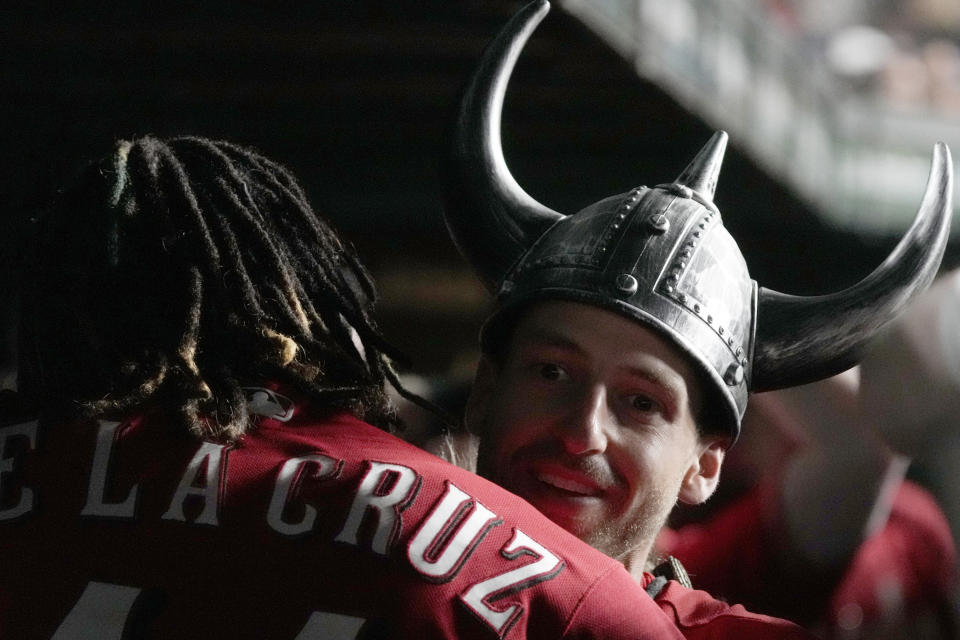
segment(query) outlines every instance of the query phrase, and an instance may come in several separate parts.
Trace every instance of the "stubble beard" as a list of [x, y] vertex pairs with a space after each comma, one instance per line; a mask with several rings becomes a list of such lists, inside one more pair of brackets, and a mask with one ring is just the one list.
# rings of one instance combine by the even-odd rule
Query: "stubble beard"
[[676, 500], [668, 497], [669, 493], [658, 487], [650, 487], [644, 502], [633, 514], [628, 523], [618, 522], [605, 524], [598, 528], [579, 537], [591, 546], [625, 565], [629, 570], [639, 566], [642, 570], [646, 565], [657, 536], [664, 525]]
[[[656, 537], [666, 523], [669, 514], [676, 502], [677, 491], [671, 492], [661, 487], [649, 487], [644, 501], [626, 523], [620, 521], [607, 523], [587, 531], [566, 530], [602, 553], [622, 563], [630, 569], [638, 564], [644, 567], [652, 550]], [[477, 473], [500, 486], [508, 488], [503, 475], [503, 465], [497, 465], [492, 449], [485, 445], [486, 439], [481, 437], [477, 457]]]

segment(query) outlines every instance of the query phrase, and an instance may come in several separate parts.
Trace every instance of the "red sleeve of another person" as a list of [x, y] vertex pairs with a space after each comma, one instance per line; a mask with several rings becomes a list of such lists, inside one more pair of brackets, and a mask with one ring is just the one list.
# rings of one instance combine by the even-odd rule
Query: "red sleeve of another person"
[[[686, 588], [676, 581], [669, 581], [657, 595], [655, 601], [674, 623], [687, 640], [806, 640], [814, 638], [809, 632], [787, 620], [749, 612], [741, 605], [732, 605], [718, 600], [705, 591]], [[644, 584], [649, 584], [654, 578], [647, 573]]]
[[695, 585], [731, 602], [743, 603], [751, 609], [800, 621], [805, 624], [824, 623], [835, 628], [842, 617], [845, 627], [851, 623], [864, 624], [894, 615], [907, 618], [938, 610], [948, 601], [955, 582], [955, 548], [946, 519], [931, 496], [916, 484], [904, 482], [896, 495], [887, 525], [863, 543], [848, 566], [828, 575], [786, 576], [778, 561], [782, 540], [766, 526], [761, 515], [765, 507], [762, 489], [757, 489], [722, 510], [709, 521], [664, 531], [657, 543], [661, 551], [675, 556], [685, 565]]
[[931, 495], [916, 484], [904, 482], [896, 497], [891, 515], [886, 526], [862, 545], [831, 597], [829, 614], [831, 622], [842, 622], [846, 625], [860, 617], [865, 622], [898, 617], [912, 617], [936, 611], [950, 600], [956, 577], [956, 551], [947, 521]]

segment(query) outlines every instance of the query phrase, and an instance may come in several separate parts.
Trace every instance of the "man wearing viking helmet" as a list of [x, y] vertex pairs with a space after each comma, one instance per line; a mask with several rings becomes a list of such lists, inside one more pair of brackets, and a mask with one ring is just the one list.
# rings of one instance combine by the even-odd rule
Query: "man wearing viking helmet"
[[916, 221], [885, 262], [861, 282], [839, 293], [811, 298], [789, 296], [756, 285], [713, 200], [728, 136], [718, 131], [674, 182], [609, 197], [569, 217], [551, 210], [527, 195], [508, 171], [499, 141], [500, 113], [509, 76], [527, 38], [549, 9], [546, 0], [538, 0], [522, 10], [490, 45], [464, 95], [457, 120], [448, 167], [447, 222], [456, 244], [498, 300], [481, 333], [482, 354], [465, 422], [481, 438], [477, 471], [521, 496], [572, 533], [624, 564], [689, 638], [703, 631], [741, 633], [773, 623], [646, 572], [654, 538], [676, 502], [703, 503], [715, 490], [726, 451], [737, 439], [749, 392], [796, 386], [838, 373], [856, 364], [865, 346], [935, 275], [948, 237], [952, 170], [949, 152], [943, 144], [935, 146], [931, 176]]

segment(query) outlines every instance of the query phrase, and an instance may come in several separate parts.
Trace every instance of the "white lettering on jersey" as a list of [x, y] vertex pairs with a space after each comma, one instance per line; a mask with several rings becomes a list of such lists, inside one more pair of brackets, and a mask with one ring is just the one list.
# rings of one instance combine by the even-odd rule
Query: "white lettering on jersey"
[[[143, 617], [160, 612], [155, 608], [141, 606], [134, 610], [144, 590], [136, 587], [98, 582], [89, 582], [77, 602], [58, 627], [50, 640], [122, 640], [130, 635], [129, 627], [143, 624]], [[313, 612], [294, 640], [355, 640], [366, 620], [358, 617], [328, 612]]]
[[92, 516], [122, 518], [133, 518], [135, 514], [135, 506], [138, 488], [135, 484], [122, 502], [112, 503], [105, 502], [106, 487], [112, 450], [116, 437], [117, 431], [121, 423], [112, 421], [102, 421], [98, 432], [95, 451], [93, 458], [87, 494], [87, 501], [81, 512], [81, 516]]
[[523, 608], [518, 604], [513, 604], [500, 608], [493, 608], [492, 603], [517, 592], [554, 577], [562, 571], [564, 564], [552, 553], [518, 529], [514, 529], [514, 536], [500, 552], [511, 561], [523, 555], [532, 555], [536, 561], [493, 577], [470, 587], [461, 597], [466, 606], [494, 629], [502, 639], [523, 612]]
[[[186, 522], [184, 511], [185, 500], [192, 495], [203, 497], [204, 509], [193, 521], [194, 524], [219, 525], [218, 518], [221, 470], [225, 446], [204, 441], [189, 463], [172, 499], [167, 512], [163, 514], [162, 519]], [[203, 471], [204, 479], [200, 486], [194, 486]]]
[[[8, 441], [18, 437], [26, 437], [31, 450], [36, 447], [37, 431], [37, 421], [31, 421], [0, 429], [0, 496], [3, 496], [3, 476], [13, 471], [15, 458], [6, 456]], [[0, 509], [0, 520], [12, 520], [27, 514], [32, 510], [34, 503], [34, 494], [32, 489], [28, 487], [20, 487], [20, 498], [16, 504], [6, 509]]]
[[361, 629], [366, 620], [362, 618], [329, 612], [314, 612], [294, 640], [355, 640], [358, 636]]
[[300, 522], [288, 523], [283, 520], [283, 511], [291, 496], [292, 489], [309, 465], [316, 469], [309, 476], [316, 481], [337, 473], [340, 467], [340, 463], [331, 457], [321, 454], [317, 454], [287, 460], [280, 469], [267, 515], [267, 521], [270, 527], [282, 534], [290, 536], [298, 535], [311, 531], [317, 515], [316, 509], [304, 503], [304, 515]]
[[[438, 582], [446, 582], [453, 579], [476, 547], [493, 527], [502, 523], [495, 514], [448, 481], [446, 491], [409, 544], [407, 555], [413, 566], [428, 579]], [[468, 510], [471, 514], [464, 519]]]
[[90, 581], [77, 602], [55, 632], [51, 640], [122, 640], [129, 616], [135, 602], [141, 593], [141, 589], [120, 585]]
[[372, 550], [382, 555], [387, 555], [390, 547], [399, 533], [402, 525], [401, 513], [413, 500], [419, 487], [419, 476], [411, 469], [402, 465], [369, 461], [370, 467], [366, 473], [356, 494], [345, 524], [335, 540], [358, 546], [358, 534], [362, 524], [368, 515], [376, 519], [377, 525], [371, 545]]

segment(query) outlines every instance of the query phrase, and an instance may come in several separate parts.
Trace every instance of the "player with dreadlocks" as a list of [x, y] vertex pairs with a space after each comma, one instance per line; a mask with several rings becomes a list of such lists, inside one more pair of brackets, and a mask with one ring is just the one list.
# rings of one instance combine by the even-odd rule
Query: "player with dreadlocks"
[[394, 352], [378, 333], [372, 314], [375, 290], [363, 267], [311, 208], [294, 178], [276, 163], [235, 145], [196, 138], [146, 139], [120, 143], [110, 157], [91, 166], [39, 221], [36, 247], [24, 281], [19, 382], [25, 405], [35, 412], [0, 421], [0, 637], [21, 638], [380, 638], [677, 638], [677, 630], [622, 566], [572, 537], [516, 497], [391, 435], [396, 420], [382, 386], [395, 381]]
[[[61, 204], [45, 219], [24, 317], [26, 344], [22, 390], [45, 403], [66, 401], [86, 415], [114, 413], [162, 398], [181, 408], [178, 420], [198, 436], [234, 441], [250, 427], [241, 381], [267, 377], [284, 381], [331, 405], [347, 407], [381, 426], [393, 421], [383, 390], [384, 376], [396, 381], [384, 352], [393, 353], [377, 332], [370, 316], [374, 292], [368, 274], [323, 221], [313, 215], [302, 191], [284, 168], [239, 146], [186, 137], [163, 142], [153, 138], [120, 143], [111, 158], [90, 168], [78, 187], [63, 195]], [[353, 329], [360, 335], [360, 346], [352, 340]]]

